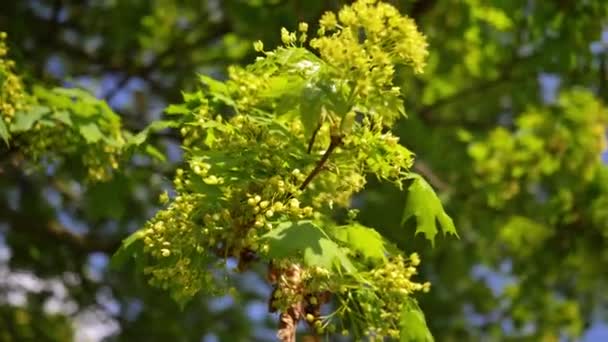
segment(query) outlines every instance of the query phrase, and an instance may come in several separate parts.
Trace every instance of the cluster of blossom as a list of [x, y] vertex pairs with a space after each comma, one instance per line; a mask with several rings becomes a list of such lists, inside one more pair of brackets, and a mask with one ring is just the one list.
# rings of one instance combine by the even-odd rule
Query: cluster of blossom
[[[107, 143], [99, 142], [92, 144], [88, 143], [76, 127], [71, 127], [61, 120], [46, 120], [36, 122], [25, 132], [17, 132], [14, 136], [14, 144], [19, 146], [20, 150], [25, 156], [36, 164], [41, 161], [52, 163], [64, 159], [68, 156], [78, 156], [87, 172], [88, 179], [95, 181], [102, 181], [110, 179], [114, 170], [118, 168], [122, 150], [121, 146], [113, 146]], [[22, 81], [14, 72], [15, 62], [7, 58], [8, 50], [5, 42], [6, 36], [5, 32], [0, 32], [0, 118], [9, 131], [11, 126], [15, 121], [15, 116], [21, 113], [27, 114], [27, 110], [33, 110], [34, 106], [43, 107], [46, 103], [37, 103], [34, 97], [28, 95]], [[53, 116], [55, 109], [51, 107], [47, 110], [49, 118]]]
[[[418, 273], [416, 268], [420, 263], [420, 258], [417, 253], [412, 253], [408, 259], [400, 255], [393, 257], [380, 267], [372, 270], [364, 276], [368, 285], [354, 290], [352, 295], [361, 311], [359, 313], [361, 317], [367, 317], [368, 323], [364, 334], [378, 338], [388, 337], [395, 338], [399, 337], [400, 331], [400, 313], [405, 302], [416, 292], [428, 292], [431, 286], [429, 282], [421, 283], [416, 282], [411, 278]], [[343, 305], [353, 305], [347, 292], [342, 300]]]
[[113, 175], [114, 171], [118, 169], [122, 152], [121, 148], [102, 143], [91, 144], [87, 145], [81, 135], [60, 122], [55, 122], [53, 126], [49, 126], [37, 123], [25, 134], [19, 137], [17, 143], [24, 154], [34, 162], [43, 161], [52, 163], [60, 161], [70, 155], [74, 156], [78, 156], [87, 174], [87, 179], [94, 181], [108, 181]]
[[[408, 259], [396, 254], [369, 269], [363, 266], [352, 274], [343, 274], [329, 267], [307, 264], [299, 250], [288, 257], [272, 257], [271, 245], [264, 238], [280, 224], [306, 220], [331, 227], [336, 207], [349, 208], [352, 195], [364, 189], [367, 174], [401, 184], [413, 162], [413, 154], [386, 129], [402, 111], [401, 90], [393, 85], [394, 64], [410, 65], [418, 72], [424, 65], [426, 42], [411, 19], [402, 16], [391, 6], [368, 0], [362, 0], [341, 10], [337, 17], [327, 13], [322, 19], [318, 37], [309, 42], [321, 58], [302, 48], [307, 40], [308, 24], [299, 24], [298, 32], [280, 31], [284, 46], [272, 51], [264, 51], [262, 42], [255, 43], [255, 49], [265, 54], [246, 68], [230, 67], [226, 83], [203, 78], [204, 90], [185, 96], [185, 103], [179, 111], [185, 113], [180, 131], [183, 137], [185, 168], [177, 170], [174, 182], [177, 195], [172, 201], [164, 196], [169, 205], [144, 226], [144, 250], [152, 259], [146, 270], [153, 284], [169, 289], [175, 298], [186, 300], [200, 290], [216, 289], [212, 270], [222, 259], [235, 258], [241, 271], [255, 260], [270, 260], [269, 282], [275, 287], [269, 306], [281, 313], [280, 339], [287, 341], [293, 336], [298, 320], [306, 320], [318, 333], [336, 331], [336, 323], [349, 314], [340, 310], [338, 320], [321, 316], [320, 305], [328, 302], [330, 294], [356, 299], [362, 311], [357, 319], [368, 334], [394, 336], [403, 299], [418, 291], [428, 291], [430, 285], [413, 282], [419, 260], [415, 254]], [[335, 243], [337, 252], [351, 253], [347, 242]], [[307, 112], [307, 101], [318, 101], [315, 113]], [[362, 27], [365, 40], [359, 36]]]
[[15, 62], [7, 58], [8, 50], [5, 40], [7, 36], [5, 32], [0, 32], [0, 116], [6, 125], [10, 124], [13, 120], [15, 113], [24, 108], [25, 100], [25, 94], [23, 85], [20, 79], [14, 72]]

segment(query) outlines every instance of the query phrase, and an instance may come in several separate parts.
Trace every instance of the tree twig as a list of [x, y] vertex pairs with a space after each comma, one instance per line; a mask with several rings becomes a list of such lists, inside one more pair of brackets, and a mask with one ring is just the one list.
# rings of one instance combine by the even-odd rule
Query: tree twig
[[321, 124], [319, 124], [315, 130], [314, 130], [308, 145], [307, 153], [310, 154], [314, 145], [315, 140], [318, 133], [321, 127]]
[[320, 172], [332, 153], [336, 148], [342, 144], [342, 135], [332, 135], [330, 145], [321, 158], [318, 162], [315, 168], [307, 177], [302, 184], [299, 189], [304, 190], [307, 186]]

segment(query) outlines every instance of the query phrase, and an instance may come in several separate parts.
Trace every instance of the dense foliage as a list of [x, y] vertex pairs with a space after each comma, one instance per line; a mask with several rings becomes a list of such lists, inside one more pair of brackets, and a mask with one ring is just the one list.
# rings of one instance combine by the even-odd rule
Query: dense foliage
[[[299, 319], [309, 323], [311, 333], [400, 336], [401, 340], [429, 340], [428, 326], [437, 340], [540, 340], [575, 339], [606, 318], [607, 169], [601, 158], [606, 149], [607, 45], [608, 6], [602, 1], [529, 2], [427, 1], [379, 2], [362, 0], [345, 7], [338, 1], [126, 1], [86, 3], [66, 1], [21, 1], [0, 3], [0, 30], [8, 32], [0, 46], [0, 190], [0, 229], [5, 253], [0, 253], [0, 310], [0, 340], [67, 340], [75, 330], [79, 339], [88, 313], [107, 326], [118, 323], [114, 340], [195, 340], [216, 336], [221, 340], [268, 340], [264, 326], [277, 330], [277, 322], [266, 311], [279, 311], [279, 337], [289, 340]], [[434, 239], [438, 232], [456, 233], [447, 211], [454, 217], [460, 239]], [[108, 257], [117, 250], [112, 269], [107, 268]], [[257, 272], [272, 288], [271, 292], [254, 276]], [[158, 108], [166, 107], [161, 121]]]

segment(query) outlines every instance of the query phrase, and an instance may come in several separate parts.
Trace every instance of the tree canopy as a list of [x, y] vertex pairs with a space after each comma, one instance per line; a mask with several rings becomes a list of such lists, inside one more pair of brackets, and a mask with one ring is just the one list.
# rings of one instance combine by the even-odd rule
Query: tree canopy
[[604, 1], [390, 1], [254, 0], [194, 1], [22, 1], [0, 2], [0, 341], [138, 340], [247, 341], [288, 340], [299, 320], [303, 323], [298, 334], [347, 340], [367, 336], [386, 336], [403, 341], [521, 340], [575, 340], [608, 319], [608, 175], [606, 137], [608, 86], [608, 4]]

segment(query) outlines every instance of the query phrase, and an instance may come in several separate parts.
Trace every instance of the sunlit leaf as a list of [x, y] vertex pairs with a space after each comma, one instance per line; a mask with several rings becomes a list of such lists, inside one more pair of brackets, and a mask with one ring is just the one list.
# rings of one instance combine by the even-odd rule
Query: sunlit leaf
[[452, 219], [444, 210], [440, 200], [430, 185], [419, 175], [412, 174], [412, 182], [408, 189], [408, 195], [402, 221], [403, 225], [411, 218], [416, 218], [416, 234], [421, 233], [434, 245], [434, 241], [435, 237], [438, 232], [438, 223], [444, 234], [451, 234], [457, 236], [457, 232]]
[[96, 123], [88, 123], [81, 125], [78, 127], [81, 135], [84, 137], [87, 143], [93, 143], [97, 142], [103, 138], [104, 136], [99, 127]]
[[34, 106], [27, 111], [16, 112], [15, 119], [11, 127], [11, 131], [15, 132], [19, 132], [26, 131], [32, 128], [36, 122], [42, 118], [46, 114], [50, 112], [49, 108], [41, 106]]
[[400, 342], [433, 342], [434, 339], [427, 325], [424, 314], [414, 299], [407, 299], [402, 306], [400, 325]]

